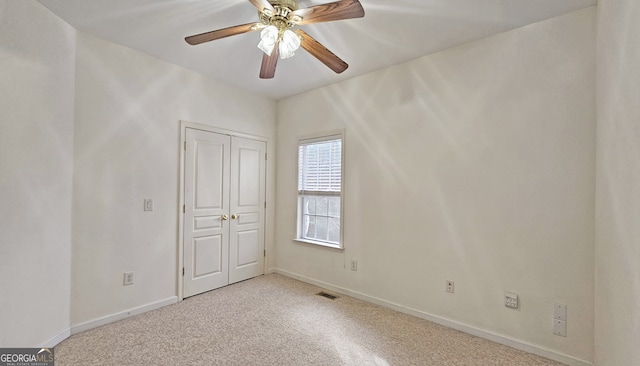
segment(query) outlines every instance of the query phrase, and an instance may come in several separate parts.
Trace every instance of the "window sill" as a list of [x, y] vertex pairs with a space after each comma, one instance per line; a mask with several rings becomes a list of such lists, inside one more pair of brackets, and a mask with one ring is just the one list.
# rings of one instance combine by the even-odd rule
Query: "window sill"
[[305, 239], [293, 239], [293, 241], [299, 243], [316, 245], [320, 246], [339, 250], [343, 250], [344, 249], [342, 245], [338, 244], [333, 244]]

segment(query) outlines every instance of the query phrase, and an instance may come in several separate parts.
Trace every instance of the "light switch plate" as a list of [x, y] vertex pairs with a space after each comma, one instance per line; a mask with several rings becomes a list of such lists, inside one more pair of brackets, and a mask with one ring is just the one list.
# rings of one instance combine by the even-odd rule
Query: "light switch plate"
[[559, 336], [566, 337], [567, 326], [566, 321], [562, 320], [554, 319], [553, 332], [553, 334]]
[[567, 321], [567, 307], [565, 304], [555, 303], [554, 306], [554, 319]]
[[154, 204], [153, 199], [144, 199], [144, 211], [153, 211], [154, 209]]

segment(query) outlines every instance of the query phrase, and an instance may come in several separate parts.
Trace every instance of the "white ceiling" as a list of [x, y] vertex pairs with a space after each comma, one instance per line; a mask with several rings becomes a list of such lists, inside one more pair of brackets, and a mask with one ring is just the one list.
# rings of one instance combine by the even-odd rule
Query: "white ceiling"
[[[343, 74], [337, 75], [302, 49], [293, 58], [279, 61], [275, 78], [270, 80], [262, 80], [258, 78], [262, 55], [256, 46], [259, 40], [259, 32], [239, 35], [191, 47], [183, 37], [225, 27], [257, 21], [257, 9], [247, 0], [37, 0], [77, 29], [140, 51], [252, 92], [278, 99], [397, 64], [458, 45], [597, 4], [595, 0], [361, 0], [366, 17], [304, 26], [304, 30], [351, 65]], [[334, 0], [298, 0], [300, 9]]]

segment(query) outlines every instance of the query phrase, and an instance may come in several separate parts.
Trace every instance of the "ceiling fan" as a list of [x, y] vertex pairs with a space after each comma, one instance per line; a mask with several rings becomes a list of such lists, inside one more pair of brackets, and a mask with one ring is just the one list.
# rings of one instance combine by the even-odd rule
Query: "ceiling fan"
[[348, 69], [349, 65], [301, 29], [294, 29], [298, 26], [315, 23], [363, 17], [364, 9], [358, 0], [343, 0], [299, 9], [296, 0], [248, 0], [257, 8], [260, 21], [226, 28], [186, 37], [185, 41], [191, 45], [195, 45], [235, 35], [261, 30], [261, 40], [258, 46], [264, 53], [260, 73], [260, 78], [269, 79], [274, 77], [278, 58], [284, 59], [291, 57], [300, 46], [335, 72], [340, 73]]

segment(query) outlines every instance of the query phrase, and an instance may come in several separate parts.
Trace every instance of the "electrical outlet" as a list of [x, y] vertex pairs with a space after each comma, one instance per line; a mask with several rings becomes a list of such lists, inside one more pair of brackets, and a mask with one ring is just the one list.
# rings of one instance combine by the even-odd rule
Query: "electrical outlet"
[[123, 286], [132, 285], [133, 285], [134, 281], [134, 272], [125, 272], [123, 278]]
[[351, 270], [353, 271], [357, 271], [358, 264], [357, 260], [351, 260]]
[[505, 307], [506, 307], [514, 309], [518, 309], [519, 306], [518, 295], [514, 293], [506, 292], [505, 293], [504, 301]]
[[454, 293], [455, 290], [454, 285], [454, 281], [447, 280], [446, 283], [446, 292], [450, 293]]

